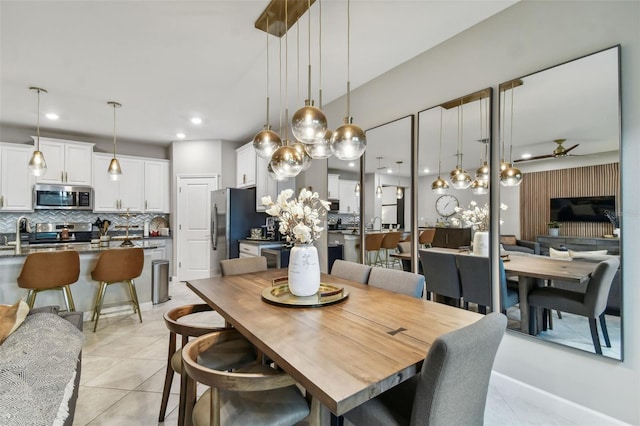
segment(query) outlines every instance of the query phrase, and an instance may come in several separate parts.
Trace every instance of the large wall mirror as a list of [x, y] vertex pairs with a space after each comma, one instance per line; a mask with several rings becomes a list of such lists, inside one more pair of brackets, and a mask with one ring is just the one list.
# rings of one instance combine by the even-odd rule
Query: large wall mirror
[[[520, 186], [500, 186], [500, 201], [509, 206], [500, 230], [502, 247], [507, 249], [511, 261], [531, 263], [530, 254], [519, 252], [527, 240], [543, 258], [562, 259], [564, 273], [572, 269], [575, 276], [566, 281], [553, 276], [552, 266], [540, 264], [537, 279], [523, 279], [523, 275], [512, 273], [511, 284], [519, 287], [521, 306], [508, 309], [509, 330], [526, 333], [537, 338], [622, 360], [622, 295], [621, 268], [616, 268], [598, 287], [596, 277], [584, 271], [610, 259], [620, 260], [620, 218], [622, 202], [620, 187], [620, 96], [619, 45], [548, 69], [502, 83], [500, 87], [500, 127], [501, 157], [523, 173]], [[575, 300], [586, 300], [585, 293], [598, 302], [581, 313], [572, 308]], [[609, 336], [603, 333], [605, 324]]]

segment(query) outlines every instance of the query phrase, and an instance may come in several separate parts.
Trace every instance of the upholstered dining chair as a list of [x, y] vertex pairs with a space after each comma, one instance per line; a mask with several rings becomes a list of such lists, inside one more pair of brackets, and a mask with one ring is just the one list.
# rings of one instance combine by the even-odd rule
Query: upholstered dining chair
[[372, 267], [368, 265], [337, 259], [336, 258], [331, 270], [331, 275], [341, 278], [362, 283], [367, 283]]
[[400, 293], [419, 298], [421, 298], [424, 290], [425, 278], [423, 275], [393, 269], [377, 267], [373, 267], [369, 276], [368, 283], [371, 286], [381, 288], [398, 293]]
[[223, 276], [243, 274], [246, 273], [258, 272], [267, 270], [267, 259], [263, 256], [255, 256], [251, 257], [245, 257], [221, 260], [220, 263], [221, 273]]
[[194, 391], [196, 382], [205, 384], [210, 387], [187, 412], [194, 426], [230, 424], [239, 425], [294, 425], [309, 415], [310, 411], [308, 402], [297, 387], [294, 379], [286, 373], [258, 363], [249, 364], [232, 372], [206, 367], [199, 361], [202, 355], [218, 345], [244, 339], [238, 331], [231, 329], [208, 334], [193, 340], [186, 345], [182, 352], [185, 371], [189, 377], [188, 386]]
[[552, 309], [587, 317], [589, 322], [594, 349], [597, 354], [603, 354], [597, 328], [597, 319], [599, 319], [606, 347], [611, 346], [608, 334], [604, 312], [606, 308], [607, 301], [612, 282], [619, 266], [619, 258], [612, 257], [599, 263], [589, 280], [585, 292], [573, 291], [551, 286], [535, 288], [528, 293], [529, 313], [529, 320], [530, 334], [535, 334], [537, 313], [537, 308]]
[[483, 425], [490, 376], [496, 353], [506, 328], [507, 318], [498, 312], [489, 314], [473, 324], [456, 331], [451, 332], [437, 338], [431, 347], [419, 374], [394, 387], [348, 412], [343, 417], [355, 425], [409, 425], [413, 426], [426, 425]]
[[430, 250], [419, 250], [419, 254], [426, 282], [427, 299], [430, 299], [429, 292], [432, 292], [438, 295], [454, 299], [456, 306], [460, 307], [460, 300], [463, 295], [461, 285], [455, 254], [438, 252]]
[[[457, 256], [457, 261], [463, 296], [465, 304], [468, 302], [477, 304], [479, 312], [485, 314], [487, 306], [493, 311], [492, 291], [490, 258], [486, 257], [461, 254]], [[500, 307], [499, 311], [506, 315], [506, 309], [518, 303], [519, 299], [519, 295], [517, 290], [507, 287], [506, 276], [503, 262], [500, 258], [499, 262], [500, 278]]]

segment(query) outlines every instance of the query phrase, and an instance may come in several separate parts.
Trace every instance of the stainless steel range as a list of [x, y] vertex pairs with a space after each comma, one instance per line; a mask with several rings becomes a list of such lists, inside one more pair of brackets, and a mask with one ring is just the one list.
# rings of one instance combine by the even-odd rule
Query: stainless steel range
[[36, 223], [29, 236], [29, 244], [54, 243], [90, 242], [92, 238], [92, 224], [81, 222], [63, 222], [59, 223]]

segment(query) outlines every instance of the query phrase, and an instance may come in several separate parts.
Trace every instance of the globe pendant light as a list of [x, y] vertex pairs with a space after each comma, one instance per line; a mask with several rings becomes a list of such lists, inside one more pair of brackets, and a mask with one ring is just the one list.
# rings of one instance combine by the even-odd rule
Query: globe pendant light
[[355, 192], [356, 196], [360, 196], [361, 189], [360, 182], [357, 182], [355, 186]]
[[[482, 99], [479, 100], [480, 110], [480, 127], [481, 139], [478, 141], [484, 144], [484, 152], [481, 151], [481, 165], [476, 171], [476, 181], [484, 182], [488, 183], [490, 176], [490, 169], [488, 163], [488, 145], [489, 141], [488, 134], [488, 105], [486, 114], [487, 120], [487, 136], [485, 139], [483, 132], [483, 123], [484, 121], [482, 117]], [[477, 183], [474, 187], [478, 187]], [[488, 103], [488, 96], [487, 101]], [[488, 184], [487, 189], [488, 191]]]
[[489, 190], [488, 183], [489, 182], [480, 180], [476, 179], [478, 180], [473, 181], [471, 185], [470, 186], [471, 189], [473, 194], [480, 195], [488, 194]]
[[113, 115], [114, 119], [113, 121], [114, 125], [113, 140], [113, 157], [110, 162], [108, 169], [108, 173], [112, 181], [118, 180], [122, 173], [121, 167], [119, 162], [116, 156], [116, 108], [121, 107], [121, 103], [111, 101], [106, 103], [113, 107]]
[[347, 115], [344, 119], [344, 125], [340, 126], [333, 134], [330, 145], [333, 154], [339, 159], [348, 161], [357, 159], [366, 151], [366, 137], [364, 131], [358, 126], [353, 124], [353, 119], [350, 115], [350, 21], [350, 0], [347, 0]]
[[463, 123], [463, 105], [461, 99], [461, 104], [458, 108], [458, 149], [456, 154], [457, 158], [457, 163], [455, 169], [450, 174], [450, 179], [452, 186], [456, 189], [468, 189], [472, 182], [471, 176], [462, 168], [462, 145], [463, 133], [462, 129]]
[[[269, 108], [270, 104], [269, 91], [269, 44], [268, 40], [269, 36], [269, 32], [267, 30], [267, 42], [266, 53], [267, 57], [266, 72], [266, 85], [267, 89], [266, 106], [266, 119], [265, 124], [262, 130], [255, 135], [253, 142], [253, 146], [258, 156], [266, 159], [270, 159], [275, 150], [283, 145], [280, 136], [271, 129], [269, 122]], [[267, 29], [269, 26], [269, 20], [267, 16]]]
[[378, 184], [376, 188], [375, 194], [378, 199], [382, 198], [383, 192], [380, 182], [379, 170], [381, 170], [380, 161], [383, 158], [381, 157], [376, 157], [378, 161], [378, 168], [376, 172], [376, 175], [378, 175]]
[[511, 123], [510, 132], [510, 158], [508, 167], [500, 173], [500, 184], [506, 187], [511, 187], [520, 185], [522, 181], [523, 177], [522, 172], [517, 168], [513, 166], [512, 159], [513, 130], [513, 108], [514, 88], [512, 82], [511, 93], [511, 115], [510, 119]]
[[269, 178], [270, 178], [275, 181], [281, 181], [279, 182], [285, 181], [288, 179], [275, 173], [272, 167], [270, 162], [268, 163], [267, 164], [267, 171]]
[[307, 153], [306, 148], [306, 147], [310, 145], [307, 145], [300, 142], [296, 142], [292, 144], [292, 147], [297, 150], [300, 154], [302, 158], [302, 166], [301, 171], [305, 171], [309, 169], [311, 165], [312, 161], [312, 160], [311, 156]]
[[404, 162], [400, 161], [395, 162], [398, 164], [398, 185], [396, 189], [396, 198], [398, 199], [402, 199], [404, 195], [404, 191], [402, 187], [400, 185], [400, 170], [401, 164]]
[[37, 92], [37, 135], [35, 148], [32, 156], [29, 161], [28, 166], [34, 176], [41, 176], [46, 173], [47, 167], [45, 159], [43, 154], [40, 150], [40, 146], [39, 142], [40, 136], [39, 120], [40, 116], [40, 92], [48, 93], [47, 90], [41, 88], [35, 87], [30, 87], [29, 89]]
[[442, 133], [442, 125], [443, 109], [444, 108], [440, 107], [440, 118], [439, 141], [439, 148], [438, 171], [438, 178], [432, 183], [431, 188], [434, 193], [439, 194], [443, 194], [449, 187], [448, 183], [443, 179], [442, 179], [440, 175], [441, 171]]

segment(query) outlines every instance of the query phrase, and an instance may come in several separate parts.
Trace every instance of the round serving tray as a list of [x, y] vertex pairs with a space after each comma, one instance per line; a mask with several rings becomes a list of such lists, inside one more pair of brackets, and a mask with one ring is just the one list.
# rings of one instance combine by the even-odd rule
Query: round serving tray
[[345, 288], [333, 286], [333, 285], [322, 283], [321, 282], [319, 292], [315, 295], [303, 297], [295, 296], [290, 292], [288, 283], [278, 284], [265, 288], [262, 293], [262, 299], [268, 303], [280, 306], [293, 307], [318, 307], [330, 305], [338, 303], [346, 299], [349, 294]]

